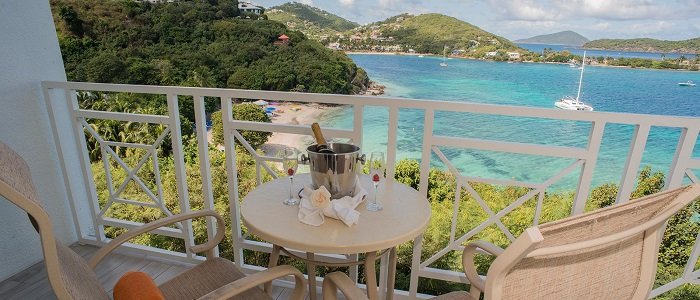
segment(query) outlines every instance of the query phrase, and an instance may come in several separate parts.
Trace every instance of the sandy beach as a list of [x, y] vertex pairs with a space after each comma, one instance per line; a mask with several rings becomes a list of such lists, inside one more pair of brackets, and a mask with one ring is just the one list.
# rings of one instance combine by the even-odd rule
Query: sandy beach
[[[314, 103], [283, 103], [285, 102], [270, 106], [276, 108], [274, 116], [272, 118], [272, 123], [278, 124], [299, 125], [305, 125], [309, 126], [309, 134], [311, 124], [318, 121], [323, 115], [341, 108], [342, 107], [332, 107]], [[281, 133], [274, 133], [262, 147], [263, 152], [269, 156], [275, 156], [279, 151], [285, 147], [293, 147], [302, 152], [307, 146], [315, 143], [312, 137], [307, 135], [301, 135]]]

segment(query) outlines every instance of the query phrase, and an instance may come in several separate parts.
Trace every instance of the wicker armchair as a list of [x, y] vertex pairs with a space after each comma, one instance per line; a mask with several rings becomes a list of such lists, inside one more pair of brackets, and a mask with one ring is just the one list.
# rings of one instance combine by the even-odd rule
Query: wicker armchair
[[[106, 255], [133, 237], [176, 222], [199, 217], [212, 217], [216, 219], [218, 232], [213, 239], [204, 244], [191, 247], [192, 252], [210, 252], [221, 240], [225, 234], [224, 221], [215, 211], [205, 210], [170, 216], [142, 226], [121, 235], [104, 246], [87, 263], [78, 255], [67, 247], [55, 240], [51, 220], [38, 201], [38, 197], [32, 182], [29, 169], [25, 161], [15, 152], [7, 146], [0, 142], [0, 195], [4, 197], [27, 213], [32, 224], [40, 236], [49, 280], [58, 299], [111, 299], [99, 282], [93, 270]], [[302, 273], [290, 266], [279, 266], [247, 277], [230, 261], [208, 255], [208, 259], [204, 262], [164, 283], [158, 287], [167, 299], [272, 299], [259, 286], [278, 278], [292, 275], [295, 279], [295, 289], [289, 299], [301, 300], [305, 295], [305, 280]]]
[[[472, 287], [469, 292], [456, 292], [441, 296], [434, 299], [479, 299], [483, 291], [486, 300], [516, 299], [647, 299], [654, 281], [659, 248], [666, 221], [672, 216], [700, 196], [700, 183], [652, 195], [592, 212], [529, 228], [505, 250], [486, 242], [481, 241], [467, 244], [462, 257], [465, 273]], [[349, 299], [367, 299], [345, 274], [337, 272], [326, 276], [323, 285], [324, 300], [336, 300], [338, 288]], [[485, 280], [474, 269], [474, 256], [477, 249], [481, 249], [497, 257], [490, 267]]]

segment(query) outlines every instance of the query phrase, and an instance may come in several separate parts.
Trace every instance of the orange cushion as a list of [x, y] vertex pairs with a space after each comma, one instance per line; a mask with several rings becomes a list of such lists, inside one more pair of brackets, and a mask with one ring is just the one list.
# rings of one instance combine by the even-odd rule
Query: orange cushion
[[114, 300], [163, 300], [165, 299], [158, 287], [149, 275], [143, 272], [128, 272], [122, 276], [116, 284], [113, 291]]

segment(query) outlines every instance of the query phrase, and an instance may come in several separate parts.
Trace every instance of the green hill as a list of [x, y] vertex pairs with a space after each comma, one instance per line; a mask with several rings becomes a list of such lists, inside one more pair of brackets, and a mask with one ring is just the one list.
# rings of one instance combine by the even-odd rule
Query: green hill
[[696, 53], [700, 51], [700, 38], [676, 41], [660, 40], [648, 38], [640, 38], [636, 39], [601, 39], [592, 41], [583, 45], [586, 48], [625, 51], [649, 52], [686, 53]]
[[359, 26], [358, 24], [347, 20], [343, 18], [321, 9], [300, 3], [292, 2], [272, 7], [265, 12], [270, 20], [274, 20], [285, 24], [293, 29], [302, 31], [311, 38], [319, 39], [325, 35], [331, 36], [337, 33], [349, 30]]
[[545, 44], [561, 45], [581, 46], [590, 41], [590, 40], [579, 34], [573, 31], [563, 31], [555, 33], [536, 36], [524, 39], [517, 40], [513, 42], [520, 43]]
[[366, 37], [370, 44], [405, 45], [417, 52], [426, 53], [443, 54], [443, 47], [447, 47], [448, 51], [460, 50], [469, 53], [502, 50], [522, 50], [516, 45], [504, 38], [485, 31], [467, 22], [441, 14], [424, 14], [415, 16], [407, 14], [392, 17], [384, 21], [371, 24], [355, 29], [352, 35]]
[[[306, 38], [301, 32], [290, 30], [282, 23], [266, 20], [240, 19], [236, 0], [220, 0], [214, 4], [210, 1], [188, 1], [153, 4], [146, 1], [51, 0], [51, 3], [68, 80], [119, 83], [243, 88], [260, 90], [297, 91], [349, 94], [364, 89], [368, 80], [365, 72], [344, 54], [327, 49], [317, 42]], [[291, 37], [288, 45], [273, 45], [281, 34]]]

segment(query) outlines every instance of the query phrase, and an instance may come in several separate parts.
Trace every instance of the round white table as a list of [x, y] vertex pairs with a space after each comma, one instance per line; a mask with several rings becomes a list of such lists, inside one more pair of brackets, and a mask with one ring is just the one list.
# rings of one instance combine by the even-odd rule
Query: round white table
[[[324, 224], [317, 227], [304, 224], [297, 219], [298, 207], [284, 205], [282, 201], [288, 197], [290, 181], [286, 176], [263, 184], [249, 193], [241, 203], [241, 216], [243, 223], [251, 233], [273, 244], [273, 248], [270, 258], [270, 267], [276, 266], [281, 251], [307, 262], [310, 296], [312, 300], [316, 299], [315, 265], [323, 265], [338, 266], [344, 263], [325, 263], [314, 259], [314, 253], [337, 254], [356, 254], [365, 253], [365, 260], [358, 263], [348, 263], [343, 265], [365, 264], [365, 270], [374, 270], [378, 251], [389, 251], [389, 261], [387, 279], [387, 299], [391, 299], [394, 287], [396, 260], [396, 245], [412, 240], [422, 233], [428, 226], [431, 210], [427, 199], [410, 187], [392, 180], [381, 180], [378, 191], [378, 198], [383, 206], [383, 210], [376, 212], [366, 210], [366, 203], [375, 194], [369, 175], [360, 175], [360, 183], [368, 192], [367, 198], [355, 209], [361, 214], [358, 223], [349, 228], [339, 220], [327, 217]], [[378, 299], [376, 277], [375, 272], [369, 272], [365, 274], [368, 296], [371, 300]], [[311, 182], [310, 174], [300, 174], [294, 177], [294, 192], [298, 191]], [[306, 252], [306, 258], [295, 256], [286, 249], [292, 249]]]

